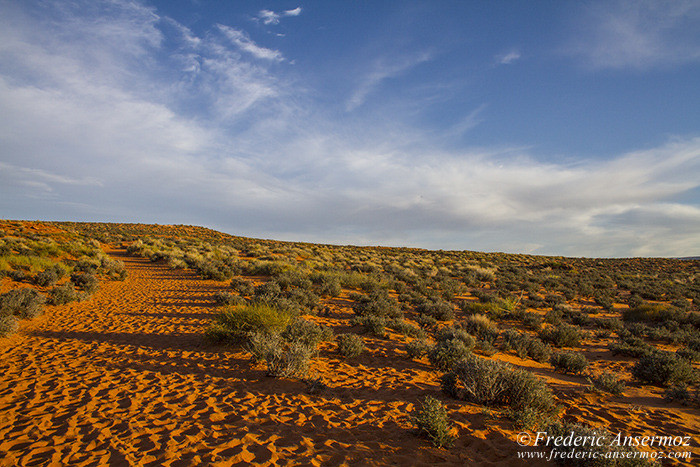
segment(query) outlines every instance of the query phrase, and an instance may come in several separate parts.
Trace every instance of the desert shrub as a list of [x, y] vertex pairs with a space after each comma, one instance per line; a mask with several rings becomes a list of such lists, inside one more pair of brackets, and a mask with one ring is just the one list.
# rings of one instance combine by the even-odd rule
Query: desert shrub
[[261, 275], [268, 276], [275, 276], [280, 274], [286, 270], [289, 266], [289, 263], [278, 261], [260, 261], [257, 260], [249, 262], [241, 271], [242, 275], [253, 276]]
[[71, 282], [76, 286], [85, 292], [91, 294], [95, 292], [98, 288], [99, 282], [97, 278], [94, 274], [90, 273], [73, 273], [70, 278]]
[[687, 347], [676, 350], [676, 355], [680, 358], [688, 361], [692, 363], [700, 361], [700, 352], [691, 349]]
[[628, 309], [623, 312], [623, 320], [630, 322], [664, 322], [673, 320], [674, 321], [683, 322], [686, 314], [675, 308], [664, 304], [645, 303], [645, 304], [632, 308]]
[[595, 294], [594, 299], [595, 303], [605, 310], [612, 310], [613, 308], [613, 300], [609, 296], [602, 294]]
[[48, 303], [52, 305], [63, 305], [75, 301], [79, 301], [83, 299], [83, 295], [75, 289], [73, 283], [68, 282], [64, 284], [53, 288], [49, 291], [48, 298]]
[[416, 339], [406, 344], [406, 351], [409, 358], [420, 358], [428, 354], [430, 350], [430, 346], [425, 339]]
[[370, 315], [379, 317], [402, 318], [402, 313], [396, 302], [392, 300], [383, 292], [375, 292], [368, 296], [364, 295], [359, 296], [355, 302], [355, 306], [354, 310], [357, 315], [362, 316], [368, 316]]
[[423, 314], [434, 318], [439, 321], [446, 321], [454, 319], [455, 315], [455, 309], [452, 303], [445, 301], [429, 301], [421, 304], [417, 306], [416, 310], [419, 314]]
[[454, 338], [439, 341], [433, 346], [428, 355], [431, 364], [441, 371], [448, 371], [459, 361], [470, 355], [471, 351], [475, 344], [473, 337], [469, 343], [460, 339]]
[[33, 278], [33, 282], [37, 285], [42, 287], [46, 287], [54, 285], [59, 279], [65, 275], [65, 270], [61, 266], [57, 264], [40, 272]]
[[616, 376], [610, 373], [603, 373], [596, 377], [589, 377], [588, 382], [592, 390], [609, 393], [615, 395], [621, 395], [624, 391], [626, 386], [624, 381], [620, 379]]
[[309, 277], [313, 284], [317, 286], [318, 292], [321, 296], [337, 297], [341, 292], [342, 290], [340, 277], [336, 274], [322, 273], [318, 272], [313, 274]]
[[244, 303], [246, 301], [242, 297], [232, 294], [228, 292], [223, 292], [219, 291], [214, 293], [213, 297], [214, 301], [217, 305], [239, 305]]
[[17, 319], [12, 315], [0, 315], [0, 337], [5, 337], [10, 335], [16, 332], [19, 326]]
[[522, 315], [522, 321], [524, 326], [535, 331], [540, 331], [542, 326], [542, 318], [539, 314], [528, 312]]
[[355, 357], [360, 355], [365, 349], [364, 340], [359, 336], [355, 334], [349, 333], [340, 335], [338, 339], [338, 350], [344, 357], [349, 358]]
[[462, 324], [465, 330], [476, 337], [477, 339], [493, 343], [499, 335], [498, 326], [486, 316], [478, 314], [474, 314], [466, 317]]
[[278, 333], [261, 331], [251, 332], [247, 337], [246, 349], [252, 356], [254, 362], [265, 361], [268, 355], [281, 352], [281, 349], [284, 345], [284, 341]]
[[563, 373], [580, 374], [588, 367], [588, 361], [583, 353], [571, 351], [562, 351], [560, 352], [556, 352], [551, 356], [550, 361], [555, 370]]
[[420, 434], [430, 439], [434, 446], [441, 448], [451, 446], [455, 437], [451, 434], [452, 428], [446, 409], [440, 401], [428, 395], [422, 403], [421, 408], [413, 419], [413, 422]]
[[268, 376], [279, 377], [303, 377], [308, 373], [310, 361], [317, 349], [306, 345], [300, 342], [294, 342], [271, 348], [271, 351], [264, 357], [267, 364], [267, 372]]
[[238, 341], [246, 339], [248, 335], [257, 332], [281, 333], [291, 321], [293, 317], [287, 310], [282, 310], [264, 303], [253, 303], [245, 306], [226, 306], [218, 313], [207, 334], [212, 340], [217, 341], [229, 340]]
[[581, 334], [580, 329], [576, 326], [561, 323], [561, 324], [547, 328], [540, 332], [540, 337], [543, 341], [552, 343], [555, 347], [574, 347], [579, 345], [581, 338]]
[[372, 315], [365, 316], [358, 316], [353, 319], [353, 324], [357, 324], [363, 326], [363, 331], [371, 334], [377, 337], [384, 338], [386, 337], [386, 328], [387, 322], [386, 318], [380, 316]]
[[664, 399], [669, 402], [678, 402], [683, 405], [700, 407], [700, 390], [696, 389], [694, 392], [688, 388], [686, 384], [680, 383], [682, 384], [675, 385], [667, 389], [664, 394]]
[[239, 293], [239, 295], [244, 296], [252, 296], [255, 292], [255, 288], [251, 282], [240, 278], [233, 278], [230, 283], [230, 287], [235, 291]]
[[288, 325], [281, 335], [289, 343], [298, 342], [315, 349], [321, 342], [333, 340], [333, 332], [331, 328], [317, 324], [307, 320], [301, 319], [296, 319]]
[[416, 318], [416, 322], [423, 328], [429, 328], [435, 326], [437, 323], [437, 319], [434, 317], [429, 315], [421, 314]]
[[695, 375], [692, 366], [689, 362], [678, 357], [674, 353], [661, 351], [657, 351], [642, 356], [632, 369], [632, 373], [635, 378], [643, 382], [654, 384], [665, 385], [672, 383], [686, 383], [695, 381]]
[[100, 267], [101, 273], [105, 275], [108, 279], [112, 280], [116, 280], [120, 281], [125, 280], [128, 275], [127, 271], [124, 264], [121, 261], [113, 260], [107, 257], [102, 257], [100, 263]]
[[420, 338], [426, 338], [426, 331], [402, 319], [392, 319], [387, 321], [387, 326], [399, 333], [409, 337]]
[[475, 349], [481, 354], [489, 357], [497, 353], [498, 351], [494, 345], [489, 341], [480, 340], [476, 342]]
[[521, 358], [529, 357], [536, 361], [543, 363], [548, 361], [552, 352], [551, 347], [538, 338], [523, 334], [513, 329], [509, 329], [501, 334], [503, 341], [504, 350], [515, 350], [516, 354]]
[[6, 275], [11, 279], [16, 282], [22, 282], [28, 280], [30, 276], [24, 271], [20, 270], [13, 270], [11, 271], [7, 271]]
[[45, 302], [45, 296], [41, 294], [36, 290], [31, 288], [23, 288], [9, 291], [0, 295], [0, 316], [6, 316], [13, 315], [20, 319], [34, 318], [42, 314]]
[[518, 369], [506, 363], [470, 355], [456, 364], [451, 370], [442, 377], [441, 382], [443, 391], [454, 398], [489, 406], [507, 406], [512, 410], [519, 411], [531, 409], [539, 413], [545, 413], [553, 411], [555, 407], [553, 394], [544, 382], [529, 371]]
[[643, 339], [630, 335], [623, 335], [625, 337], [620, 336], [620, 338], [615, 342], [608, 344], [608, 347], [611, 351], [613, 355], [623, 355], [633, 357], [640, 357], [652, 353], [655, 349], [654, 347], [646, 343]]

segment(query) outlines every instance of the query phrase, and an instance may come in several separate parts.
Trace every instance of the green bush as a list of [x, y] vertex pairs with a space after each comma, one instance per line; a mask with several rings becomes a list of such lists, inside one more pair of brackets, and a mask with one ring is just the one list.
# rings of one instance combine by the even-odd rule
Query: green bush
[[550, 358], [550, 362], [556, 371], [564, 373], [576, 374], [580, 374], [584, 372], [588, 366], [589, 363], [584, 354], [580, 352], [568, 351], [563, 351], [559, 352], [555, 352]]
[[87, 293], [91, 294], [95, 292], [98, 288], [99, 282], [97, 278], [94, 274], [90, 273], [72, 273], [70, 279], [72, 283], [79, 288]]
[[245, 303], [244, 299], [238, 295], [235, 295], [228, 292], [223, 292], [219, 291], [214, 293], [213, 298], [217, 305], [240, 305]]
[[428, 354], [430, 350], [430, 346], [425, 339], [416, 339], [406, 344], [406, 351], [409, 358], [420, 358]]
[[514, 329], [509, 329], [501, 334], [503, 341], [503, 346], [504, 350], [508, 350], [513, 349], [520, 358], [524, 358], [529, 357], [538, 362], [543, 363], [548, 361], [552, 353], [551, 347], [538, 338], [520, 333]]
[[308, 373], [310, 361], [317, 349], [306, 345], [300, 342], [293, 342], [282, 346], [272, 347], [265, 358], [267, 365], [267, 372], [268, 376], [279, 377], [294, 377], [303, 378]]
[[449, 371], [456, 363], [470, 355], [471, 351], [475, 344], [473, 337], [470, 342], [454, 338], [453, 339], [441, 340], [436, 343], [430, 351], [428, 355], [431, 364], [441, 371]]
[[253, 303], [245, 306], [226, 306], [216, 317], [214, 322], [210, 327], [207, 334], [215, 341], [229, 340], [238, 341], [245, 340], [247, 336], [255, 332], [281, 333], [291, 321], [293, 317], [289, 312], [263, 303]]
[[42, 287], [46, 287], [54, 285], [59, 279], [65, 275], [65, 269], [58, 264], [51, 267], [47, 268], [40, 272], [34, 277], [33, 282], [37, 285]]
[[493, 343], [499, 335], [498, 326], [486, 316], [478, 314], [467, 316], [467, 317], [462, 324], [465, 330], [476, 337], [477, 339]]
[[1, 295], [0, 296], [0, 316], [4, 316], [13, 315], [20, 319], [25, 319], [37, 317], [43, 313], [45, 301], [45, 296], [41, 294], [36, 290], [31, 288], [14, 289]]
[[355, 334], [350, 333], [340, 335], [338, 339], [338, 350], [344, 357], [349, 358], [355, 357], [360, 355], [365, 349], [364, 340], [359, 336]]
[[451, 432], [452, 428], [446, 409], [440, 401], [428, 395], [424, 400], [419, 411], [412, 420], [420, 434], [430, 439], [434, 446], [439, 448], [451, 446], [454, 441], [454, 437]]
[[446, 321], [454, 319], [455, 315], [455, 308], [453, 304], [446, 301], [429, 301], [421, 304], [417, 306], [416, 310], [419, 314], [423, 314], [434, 318], [439, 321]]
[[673, 401], [681, 403], [682, 405], [700, 407], [700, 390], [696, 389], [693, 393], [685, 384], [679, 384], [665, 390], [664, 399], [669, 402], [673, 402]]
[[540, 332], [540, 336], [543, 341], [552, 343], [555, 347], [574, 347], [578, 346], [582, 337], [579, 326], [568, 325], [561, 322], [561, 324], [547, 328]]
[[64, 284], [53, 288], [49, 291], [48, 298], [48, 303], [52, 305], [63, 305], [75, 301], [79, 301], [83, 299], [82, 294], [76, 290], [74, 286], [70, 281]]
[[330, 341], [334, 338], [332, 329], [303, 319], [294, 319], [286, 328], [281, 335], [284, 340], [290, 343], [301, 343], [309, 347], [316, 349], [319, 344], [324, 341]]
[[621, 395], [624, 391], [626, 386], [624, 381], [623, 381], [614, 375], [609, 373], [603, 373], [597, 377], [589, 377], [588, 381], [592, 390], [609, 393], [615, 395]]
[[386, 337], [386, 329], [387, 321], [385, 317], [373, 315], [367, 315], [365, 316], [358, 316], [353, 319], [353, 324], [357, 324], [363, 326], [363, 332], [367, 332], [377, 337], [384, 338]]
[[691, 364], [688, 361], [678, 357], [674, 353], [661, 351], [656, 351], [642, 356], [632, 369], [633, 376], [640, 381], [652, 384], [666, 385], [671, 383], [676, 384], [692, 382], [695, 380], [695, 374]]
[[0, 337], [5, 337], [10, 335], [16, 332], [19, 326], [17, 319], [11, 315], [0, 315]]
[[544, 382], [529, 371], [518, 369], [509, 364], [471, 355], [456, 364], [450, 371], [443, 376], [441, 381], [443, 391], [454, 398], [489, 406], [506, 406], [515, 411], [521, 411], [531, 409], [539, 413], [548, 413], [553, 411], [555, 407], [553, 394]]

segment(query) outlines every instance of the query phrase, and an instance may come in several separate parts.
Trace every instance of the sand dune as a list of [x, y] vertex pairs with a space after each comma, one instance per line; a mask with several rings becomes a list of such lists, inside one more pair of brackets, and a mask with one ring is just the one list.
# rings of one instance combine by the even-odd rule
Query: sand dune
[[[511, 422], [494, 412], [441, 397], [436, 373], [427, 362], [407, 361], [395, 340], [367, 339], [369, 353], [350, 361], [339, 359], [330, 343], [323, 347], [312, 371], [329, 386], [322, 394], [310, 394], [304, 382], [267, 378], [262, 367], [252, 366], [245, 352], [211, 346], [202, 340], [202, 333], [215, 311], [212, 295], [223, 283], [201, 280], [191, 272], [172, 270], [144, 259], [126, 256], [121, 250], [109, 250], [111, 256], [124, 262], [130, 274], [124, 282], [107, 282], [86, 302], [48, 308], [46, 316], [23, 323], [19, 334], [0, 341], [0, 366], [4, 375], [0, 382], [0, 465], [248, 465], [539, 465], [532, 461], [518, 461], [517, 452], [528, 449], [517, 446]], [[699, 437], [698, 411], [691, 409], [668, 410], [658, 396], [632, 387], [625, 396], [600, 404], [600, 396], [582, 393], [563, 377], [541, 369], [567, 405], [566, 415], [571, 419], [590, 422], [634, 434], [669, 429]], [[460, 436], [450, 450], [437, 449], [413, 433], [410, 415], [415, 405], [427, 394], [444, 398]], [[350, 311], [342, 300], [334, 300], [331, 316], [311, 318], [342, 330]], [[508, 359], [537, 371], [537, 364], [498, 354], [496, 358]]]

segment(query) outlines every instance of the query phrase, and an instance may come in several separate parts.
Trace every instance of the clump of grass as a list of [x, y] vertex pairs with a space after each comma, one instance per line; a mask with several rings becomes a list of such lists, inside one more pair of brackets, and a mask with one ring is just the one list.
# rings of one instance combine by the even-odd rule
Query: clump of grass
[[439, 448], [452, 446], [454, 439], [452, 433], [452, 425], [449, 419], [446, 408], [439, 400], [428, 395], [422, 403], [421, 408], [412, 420], [420, 434], [430, 439], [434, 446]]
[[289, 312], [264, 303], [254, 303], [243, 306], [226, 306], [216, 317], [214, 322], [207, 331], [208, 337], [214, 341], [219, 342], [230, 340], [236, 342], [244, 341], [247, 336], [255, 332], [281, 333], [291, 321], [293, 317]]
[[550, 358], [550, 362], [556, 371], [563, 373], [568, 373], [577, 375], [583, 373], [587, 368], [589, 363], [584, 354], [580, 352], [568, 351], [563, 351], [559, 352], [555, 352]]
[[213, 298], [217, 305], [240, 305], [246, 302], [244, 299], [238, 295], [235, 295], [228, 292], [219, 291], [214, 293]]
[[345, 358], [350, 358], [358, 356], [364, 352], [365, 348], [364, 340], [359, 336], [355, 334], [349, 333], [340, 335], [338, 339], [338, 350]]

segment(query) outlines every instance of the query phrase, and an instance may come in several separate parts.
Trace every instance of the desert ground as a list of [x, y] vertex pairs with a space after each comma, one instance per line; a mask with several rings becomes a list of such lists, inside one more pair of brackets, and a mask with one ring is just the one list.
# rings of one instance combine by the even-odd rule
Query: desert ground
[[[123, 280], [101, 280], [99, 287], [89, 298], [60, 305], [47, 305], [42, 316], [21, 320], [17, 332], [0, 339], [0, 466], [92, 465], [555, 465], [550, 461], [520, 458], [518, 453], [542, 450], [518, 444], [518, 434], [524, 431], [500, 408], [452, 398], [441, 391], [440, 372], [426, 356], [408, 359], [405, 348], [410, 339], [391, 329], [382, 337], [362, 333], [367, 350], [357, 357], [343, 358], [334, 342], [322, 342], [306, 377], [269, 377], [264, 362], [253, 362], [245, 346], [215, 344], [205, 334], [222, 308], [213, 297], [230, 289], [229, 280], [204, 279], [197, 271], [127, 253], [131, 237], [101, 240], [99, 247], [109, 259], [122, 262], [127, 273]], [[558, 418], [631, 436], [681, 435], [691, 437], [691, 446], [676, 449], [691, 452], [691, 459], [662, 461], [670, 465], [693, 465], [700, 455], [700, 408], [664, 399], [666, 387], [635, 381], [630, 372], [636, 360], [626, 355], [613, 355], [608, 347], [615, 336], [588, 332], [576, 348], [589, 359], [588, 375], [615, 373], [628, 383], [620, 396], [592, 390], [584, 375], [556, 372], [550, 363], [522, 357], [497, 345], [489, 358], [524, 368], [546, 381], [560, 407]], [[304, 314], [304, 319], [331, 328], [336, 336], [360, 329], [353, 321], [356, 289], [344, 286], [338, 295], [320, 297], [319, 312]], [[441, 449], [419, 434], [412, 419], [426, 396], [436, 397], [444, 404], [452, 424], [453, 445]], [[55, 235], [67, 226], [26, 223], [45, 235]], [[2, 277], [0, 292], [27, 287], [29, 283]], [[260, 274], [243, 278], [254, 286], [266, 284], [271, 276]], [[618, 303], [597, 317], [618, 316], [628, 305]], [[683, 346], [679, 343], [655, 342], [656, 347], [674, 351]], [[477, 302], [472, 291], [462, 290], [459, 300]], [[520, 326], [512, 321], [498, 322], [502, 329]], [[316, 380], [324, 384], [316, 391], [309, 382]], [[239, 261], [254, 261], [243, 253]], [[534, 307], [528, 312], [546, 314]]]

